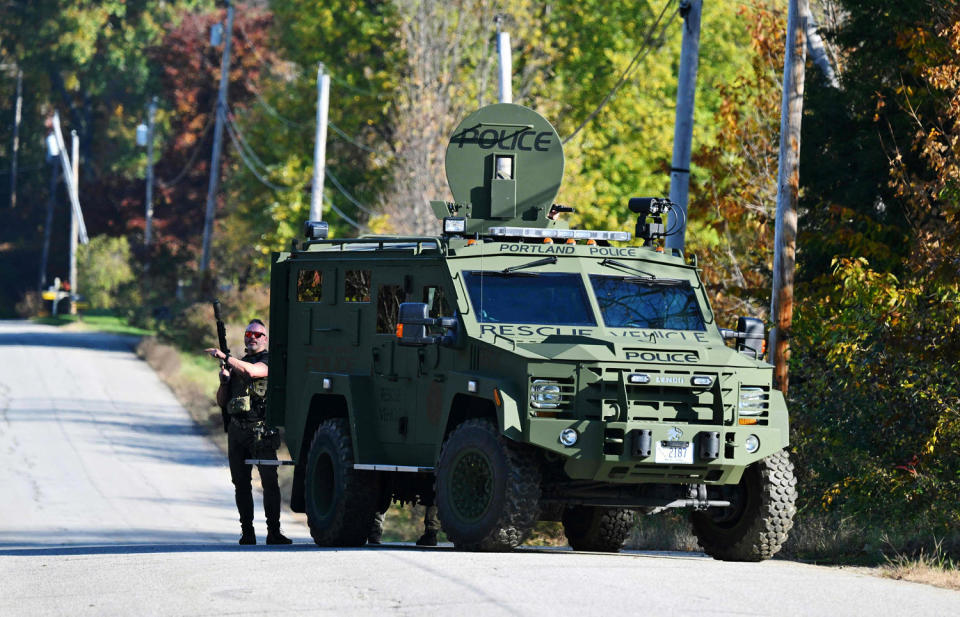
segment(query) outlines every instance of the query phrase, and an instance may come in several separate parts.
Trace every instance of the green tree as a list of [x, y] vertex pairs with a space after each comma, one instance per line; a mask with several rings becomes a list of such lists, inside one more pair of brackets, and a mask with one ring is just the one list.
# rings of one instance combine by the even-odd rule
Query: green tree
[[101, 235], [92, 237], [89, 244], [79, 246], [77, 256], [78, 292], [86, 298], [92, 308], [103, 309], [111, 309], [125, 304], [119, 293], [125, 288], [128, 288], [135, 278], [131, 262], [132, 257], [129, 243], [126, 237], [113, 237]]

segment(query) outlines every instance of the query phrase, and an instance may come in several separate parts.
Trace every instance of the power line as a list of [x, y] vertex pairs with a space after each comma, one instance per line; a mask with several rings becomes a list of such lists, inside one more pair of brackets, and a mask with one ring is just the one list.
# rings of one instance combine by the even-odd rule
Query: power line
[[225, 118], [228, 125], [231, 126], [242, 146], [244, 146], [246, 153], [265, 171], [269, 171], [269, 168], [256, 153], [245, 138], [236, 123], [232, 111], [225, 114]]
[[325, 175], [329, 178], [335, 186], [348, 200], [365, 213], [372, 215], [373, 213], [369, 208], [363, 205], [346, 190], [334, 175], [330, 172], [329, 167], [325, 167]]
[[296, 190], [294, 187], [288, 187], [276, 185], [265, 178], [258, 171], [248, 157], [236, 135], [232, 124], [227, 121], [226, 126], [228, 135], [242, 161], [249, 171], [253, 174], [256, 179], [269, 188], [278, 192], [286, 192]]
[[197, 144], [188, 160], [180, 172], [172, 180], [168, 182], [161, 179], [157, 178], [156, 182], [164, 188], [171, 188], [180, 182], [191, 168], [196, 159], [202, 150], [203, 142], [210, 128], [213, 124], [213, 118], [210, 117], [199, 138]]
[[331, 199], [327, 199], [323, 201], [331, 207], [331, 209], [343, 218], [347, 223], [351, 225], [355, 228], [359, 230], [363, 230], [363, 227], [337, 207], [335, 203]]
[[[653, 48], [652, 43], [654, 39], [654, 31], [663, 19], [673, 0], [668, 0], [658, 17], [648, 30], [644, 41], [618, 80], [596, 108], [588, 116], [569, 136], [562, 140], [563, 145], [571, 140], [588, 124], [594, 119], [619, 89], [627, 80], [630, 73], [641, 60], [646, 57]], [[666, 22], [660, 32], [661, 37], [671, 22]]]
[[332, 122], [328, 121], [328, 126], [334, 130], [339, 136], [352, 145], [358, 148], [374, 154], [382, 154], [376, 151], [371, 148], [356, 141]]

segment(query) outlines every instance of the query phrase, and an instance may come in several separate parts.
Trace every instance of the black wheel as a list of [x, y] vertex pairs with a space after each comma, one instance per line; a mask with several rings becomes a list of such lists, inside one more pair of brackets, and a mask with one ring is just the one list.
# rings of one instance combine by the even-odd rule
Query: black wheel
[[720, 498], [731, 501], [731, 506], [726, 508], [711, 508], [704, 512], [694, 512], [691, 516], [693, 531], [703, 551], [718, 560], [735, 561], [759, 561], [770, 558], [777, 553], [786, 540], [795, 515], [796, 483], [793, 468], [786, 451], [780, 451], [746, 468], [738, 486], [724, 487]]
[[346, 420], [337, 418], [324, 421], [316, 430], [308, 456], [304, 481], [306, 511], [311, 535], [318, 546], [360, 546], [365, 543], [370, 531], [380, 498], [379, 482], [375, 472], [354, 470], [351, 440]]
[[472, 419], [464, 422], [454, 429], [443, 444], [437, 471], [436, 486], [437, 507], [443, 530], [456, 547], [469, 550], [494, 551], [508, 550], [520, 544], [528, 535], [538, 519], [540, 487], [539, 469], [532, 454], [500, 435], [495, 425], [486, 420]]
[[630, 533], [634, 520], [634, 513], [627, 509], [578, 506], [568, 508], [564, 511], [562, 520], [565, 534], [572, 549], [578, 551], [619, 552]]

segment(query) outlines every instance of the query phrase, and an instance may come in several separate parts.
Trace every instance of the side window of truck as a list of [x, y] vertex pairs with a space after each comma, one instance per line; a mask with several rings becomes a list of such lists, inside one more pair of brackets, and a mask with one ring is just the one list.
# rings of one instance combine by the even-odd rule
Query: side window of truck
[[345, 302], [352, 302], [359, 303], [370, 302], [371, 278], [371, 270], [347, 270], [345, 274], [345, 289], [344, 298]]
[[398, 319], [399, 307], [400, 303], [405, 302], [405, 293], [403, 289], [400, 285], [380, 285], [377, 292], [377, 317], [376, 334], [395, 334]]
[[426, 303], [429, 309], [429, 316], [433, 318], [452, 316], [452, 312], [446, 298], [443, 288], [439, 286], [423, 286], [422, 302]]
[[322, 285], [323, 275], [322, 271], [314, 270], [300, 270], [297, 275], [297, 302], [320, 302], [322, 298]]

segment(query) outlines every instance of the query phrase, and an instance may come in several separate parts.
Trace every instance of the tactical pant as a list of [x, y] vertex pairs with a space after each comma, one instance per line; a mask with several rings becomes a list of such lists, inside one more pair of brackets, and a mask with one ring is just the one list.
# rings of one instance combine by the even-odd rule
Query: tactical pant
[[[244, 463], [245, 459], [259, 459], [276, 460], [276, 449], [258, 437], [252, 426], [233, 420], [228, 426], [228, 457], [232, 481], [235, 488], [235, 498], [242, 526], [252, 526], [254, 509], [251, 482], [251, 465]], [[257, 466], [263, 489], [263, 504], [268, 530], [280, 530], [280, 493], [276, 466]]]
[[[421, 497], [421, 502], [426, 508], [424, 519], [424, 530], [428, 532], [439, 532], [441, 528], [440, 522], [438, 516], [438, 509], [434, 502], [434, 497], [432, 493]], [[385, 514], [391, 502], [387, 501], [380, 511], [375, 513], [371, 536], [382, 532]]]

